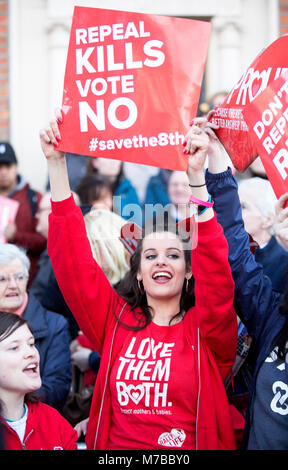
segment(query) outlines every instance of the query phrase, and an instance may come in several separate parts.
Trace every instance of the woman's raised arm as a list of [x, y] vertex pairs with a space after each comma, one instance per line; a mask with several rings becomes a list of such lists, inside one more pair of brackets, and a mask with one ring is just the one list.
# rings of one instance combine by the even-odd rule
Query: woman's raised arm
[[69, 198], [71, 194], [65, 155], [64, 153], [57, 150], [58, 142], [60, 141], [61, 137], [59, 126], [63, 120], [61, 109], [56, 109], [55, 114], [55, 118], [51, 120], [48, 126], [40, 130], [40, 139], [42, 150], [47, 160], [47, 161], [51, 192], [51, 197], [53, 201], [60, 201]]

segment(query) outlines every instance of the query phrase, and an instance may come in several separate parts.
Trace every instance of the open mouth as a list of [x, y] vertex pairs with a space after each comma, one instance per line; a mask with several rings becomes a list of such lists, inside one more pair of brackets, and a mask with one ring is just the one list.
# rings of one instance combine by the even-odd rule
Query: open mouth
[[19, 294], [16, 292], [11, 292], [9, 293], [8, 293], [4, 296], [7, 298], [12, 298], [19, 297]]
[[170, 272], [166, 271], [158, 271], [154, 273], [153, 272], [152, 279], [155, 281], [159, 283], [163, 283], [167, 282], [172, 278], [172, 274]]
[[23, 372], [29, 376], [35, 377], [36, 375], [38, 378], [39, 372], [38, 368], [38, 364], [37, 362], [29, 364], [25, 369], [24, 367]]

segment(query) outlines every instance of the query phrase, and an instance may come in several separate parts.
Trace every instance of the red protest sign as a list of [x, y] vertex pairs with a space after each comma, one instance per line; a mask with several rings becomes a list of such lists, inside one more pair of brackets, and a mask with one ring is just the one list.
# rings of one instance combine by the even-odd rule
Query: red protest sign
[[0, 243], [6, 243], [4, 232], [7, 225], [12, 223], [16, 220], [15, 219], [19, 206], [19, 202], [9, 198], [2, 196], [0, 196]]
[[274, 81], [251, 103], [243, 109], [243, 116], [249, 127], [250, 133], [256, 148], [277, 198], [288, 191], [288, 91], [288, 82], [281, 77]]
[[243, 110], [272, 82], [280, 76], [288, 77], [287, 59], [288, 41], [288, 35], [284, 35], [275, 41], [259, 55], [256, 58], [227, 96], [223, 103], [217, 109], [211, 121], [218, 125], [217, 135], [226, 149], [236, 169], [241, 172], [245, 170], [254, 161], [257, 156], [257, 151], [249, 134], [247, 125], [243, 116]]
[[173, 170], [185, 170], [187, 166], [187, 158], [183, 153], [183, 141], [191, 120], [196, 114], [205, 64], [211, 27], [211, 23], [192, 20], [111, 10], [81, 7], [75, 7], [73, 17], [67, 59], [64, 83], [63, 102], [64, 120], [60, 130], [62, 139], [59, 147], [62, 151], [91, 156], [105, 157], [155, 166]]

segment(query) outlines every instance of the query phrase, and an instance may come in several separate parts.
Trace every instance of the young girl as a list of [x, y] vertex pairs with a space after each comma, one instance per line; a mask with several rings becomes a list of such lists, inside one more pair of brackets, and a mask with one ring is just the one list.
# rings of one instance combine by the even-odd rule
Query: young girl
[[53, 408], [41, 402], [30, 393], [40, 388], [41, 384], [39, 369], [39, 354], [35, 346], [34, 336], [25, 320], [16, 314], [4, 312], [0, 312], [0, 380], [1, 424], [4, 436], [5, 450], [77, 450], [76, 442], [78, 437], [77, 433], [63, 417]]
[[[234, 285], [229, 267], [227, 244], [211, 207], [201, 208], [202, 203], [210, 206], [203, 171], [209, 139], [205, 132], [193, 139], [198, 151], [189, 160], [188, 176], [193, 195], [200, 200], [197, 231], [198, 238], [196, 248], [192, 250], [192, 271], [183, 242], [172, 229], [146, 233], [131, 260], [131, 271], [122, 286], [121, 295], [117, 294], [93, 258], [82, 215], [71, 196], [64, 153], [57, 151], [57, 140], [61, 139], [57, 119], [54, 119], [48, 127], [40, 132], [42, 150], [47, 159], [52, 193], [52, 210], [48, 240], [48, 250], [59, 285], [81, 329], [95, 346], [101, 357], [101, 363], [95, 387], [86, 440], [88, 449], [158, 449], [235, 449], [235, 442], [229, 407], [223, 382], [234, 362], [237, 342], [237, 323], [233, 305]], [[195, 279], [195, 304], [185, 302], [192, 289], [192, 272]], [[62, 113], [58, 111], [56, 115], [60, 122]]]

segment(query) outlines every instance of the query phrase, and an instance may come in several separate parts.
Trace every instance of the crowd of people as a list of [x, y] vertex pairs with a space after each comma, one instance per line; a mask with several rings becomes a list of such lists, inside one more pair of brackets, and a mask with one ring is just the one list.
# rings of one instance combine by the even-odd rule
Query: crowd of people
[[[160, 169], [148, 182], [144, 198], [137, 191], [137, 182], [126, 178], [122, 161], [103, 158], [66, 155], [57, 149], [61, 136], [61, 110], [57, 110], [55, 117], [40, 133], [41, 147], [47, 162], [49, 181], [46, 194], [32, 189], [18, 172], [18, 162], [11, 143], [0, 142], [0, 196], [18, 201], [19, 206], [15, 220], [4, 227], [5, 242], [0, 247], [0, 449], [57, 450], [76, 450], [82, 442], [88, 450], [288, 450], [288, 293], [287, 286], [288, 250], [288, 193], [277, 200], [265, 173], [254, 164], [250, 174], [237, 174], [209, 119], [209, 114], [194, 119], [186, 135], [183, 150], [187, 157], [187, 172]], [[76, 179], [72, 172], [73, 160], [86, 168]]]

